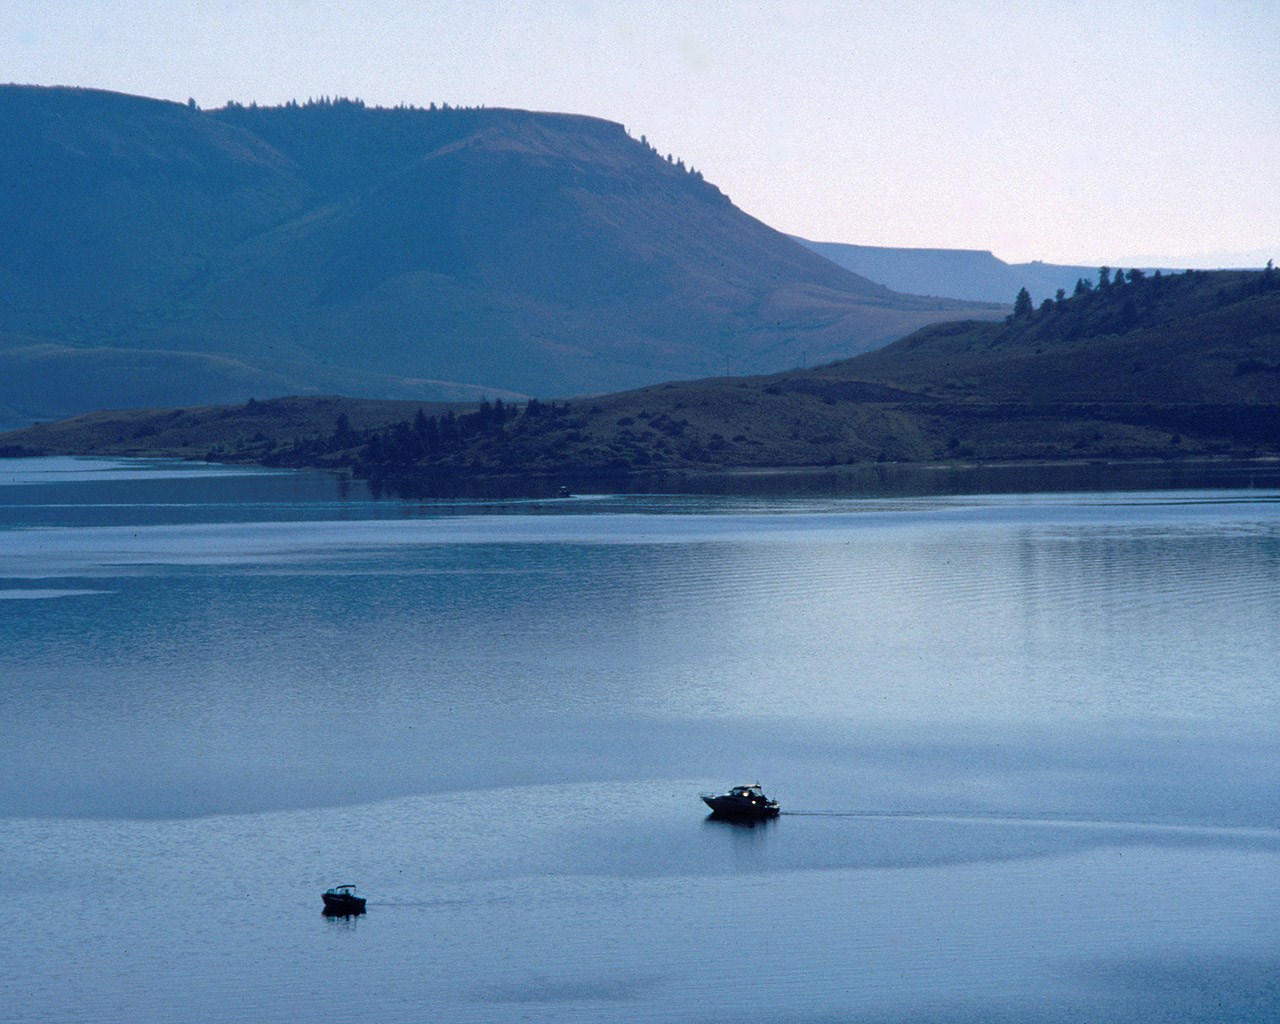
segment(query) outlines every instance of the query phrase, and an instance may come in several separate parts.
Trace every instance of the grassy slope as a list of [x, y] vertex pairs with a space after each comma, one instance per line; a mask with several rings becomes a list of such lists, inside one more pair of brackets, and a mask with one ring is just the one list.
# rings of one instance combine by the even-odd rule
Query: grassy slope
[[576, 403], [561, 423], [518, 425], [458, 455], [454, 461], [504, 469], [588, 466], [611, 468], [813, 465], [892, 460], [1136, 457], [1280, 452], [1280, 289], [1280, 274], [1269, 277], [1274, 290], [1255, 294], [1261, 274], [1197, 273], [1092, 293], [1006, 324], [963, 322], [929, 328], [877, 352], [817, 368], [762, 377], [668, 384]]
[[[514, 473], [823, 465], [889, 460], [1163, 457], [1218, 454], [1280, 454], [1280, 274], [1197, 273], [1095, 292], [1002, 324], [967, 321], [925, 329], [878, 352], [808, 370], [764, 376], [667, 383], [526, 413], [427, 452], [415, 450], [407, 433], [370, 455], [361, 437], [318, 456], [314, 445], [293, 451], [279, 445], [269, 456], [281, 462], [349, 464], [371, 475], [440, 470]], [[156, 451], [151, 438], [121, 439], [104, 448], [73, 422], [0, 438], [43, 451]], [[319, 431], [329, 430], [340, 407], [332, 404], [316, 415]], [[228, 414], [227, 444], [234, 425], [241, 438], [243, 410]], [[227, 450], [233, 457], [258, 457], [256, 452]], [[111, 419], [92, 427], [103, 438]]]

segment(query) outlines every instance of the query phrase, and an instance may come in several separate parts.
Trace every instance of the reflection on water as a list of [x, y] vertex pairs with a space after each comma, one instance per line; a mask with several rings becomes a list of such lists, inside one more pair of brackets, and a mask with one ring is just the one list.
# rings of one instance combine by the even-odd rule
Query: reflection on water
[[563, 487], [578, 497], [600, 494], [667, 494], [777, 498], [911, 497], [989, 494], [1062, 493], [1240, 488], [1274, 490], [1280, 486], [1280, 461], [1233, 462], [1224, 460], [1180, 463], [1117, 463], [1087, 462], [1060, 464], [941, 465], [892, 463], [831, 468], [591, 477], [571, 475], [542, 479], [479, 479], [439, 477], [422, 480], [361, 482], [374, 497], [406, 501], [548, 499], [559, 497]]
[[[622, 494], [566, 499], [527, 493], [381, 499], [323, 476], [37, 459], [0, 480], [0, 854], [17, 905], [39, 908], [39, 925], [0, 932], [0, 1004], [12, 1018], [51, 1021], [747, 1021], [1274, 1021], [1280, 863], [1280, 495], [1267, 467], [1194, 466], [1170, 472], [1213, 476], [1215, 490], [1128, 490], [1156, 469], [1075, 467], [1108, 493], [1012, 494], [1018, 470], [935, 471], [931, 490], [916, 468], [726, 482], [723, 492]], [[709, 818], [697, 794], [758, 777], [785, 809], [780, 820], [745, 824]], [[368, 914], [315, 921], [318, 896], [336, 877], [359, 883]], [[334, 978], [358, 978], [361, 999], [334, 1004]]]
[[367, 912], [366, 908], [340, 910], [326, 907], [321, 910], [321, 915], [332, 924], [340, 924], [352, 928], [356, 927], [356, 920]]
[[[831, 510], [833, 502], [857, 508], [868, 499], [972, 499], [976, 496], [1110, 494], [1237, 490], [1245, 501], [1275, 500], [1280, 485], [1280, 461], [1038, 465], [938, 466], [897, 464], [800, 471], [532, 480], [439, 478], [410, 484], [370, 483], [317, 472], [297, 472], [163, 460], [53, 458], [0, 461], [0, 527], [133, 525], [175, 523], [386, 520], [455, 515], [577, 515], [623, 511], [702, 513]], [[560, 487], [569, 485], [573, 496], [560, 498]]]
[[735, 818], [718, 815], [713, 812], [705, 817], [704, 823], [712, 827], [726, 826], [732, 829], [744, 829], [750, 831], [757, 831], [761, 833], [776, 824], [776, 819], [764, 819], [760, 820]]

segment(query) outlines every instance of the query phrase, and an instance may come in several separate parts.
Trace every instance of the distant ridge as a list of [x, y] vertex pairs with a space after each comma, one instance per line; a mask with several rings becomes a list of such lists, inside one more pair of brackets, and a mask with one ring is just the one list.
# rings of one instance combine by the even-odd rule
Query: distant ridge
[[[1019, 264], [1005, 263], [988, 250], [883, 247], [827, 242], [815, 242], [793, 236], [796, 241], [844, 268], [897, 291], [975, 301], [1012, 302], [1019, 290], [1025, 287], [1036, 303], [1054, 296], [1059, 288], [1071, 294], [1080, 277], [1090, 281], [1098, 274], [1099, 266], [1056, 265], [1039, 261]], [[1151, 273], [1157, 268], [1143, 267], [1144, 272]]]
[[621, 125], [589, 117], [499, 109], [380, 109], [345, 100], [269, 108], [235, 105], [216, 110], [87, 89], [0, 86], [0, 403], [0, 420], [46, 418], [94, 408], [238, 401], [275, 394], [356, 393], [378, 398], [425, 400], [602, 392], [680, 377], [769, 371], [851, 355], [956, 315], [999, 316], [1005, 310], [901, 295], [832, 264], [739, 210], [701, 175], [629, 136]]

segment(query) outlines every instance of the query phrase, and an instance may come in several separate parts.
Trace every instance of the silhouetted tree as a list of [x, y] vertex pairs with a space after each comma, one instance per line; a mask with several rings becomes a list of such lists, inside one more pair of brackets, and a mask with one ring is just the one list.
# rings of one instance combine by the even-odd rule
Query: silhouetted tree
[[390, 448], [388, 455], [389, 461], [403, 465], [411, 463], [421, 456], [423, 450], [421, 442], [414, 432], [408, 421], [400, 421], [393, 427], [391, 435], [387, 442]]
[[1091, 284], [1083, 278], [1078, 278], [1075, 286], [1074, 293], [1075, 296], [1082, 296], [1088, 294], [1092, 289]]
[[332, 437], [332, 441], [335, 447], [347, 447], [354, 438], [353, 433], [348, 416], [344, 413], [339, 413], [335, 422], [335, 428]]
[[1121, 312], [1122, 329], [1129, 330], [1135, 327], [1138, 321], [1138, 311], [1132, 290], [1127, 290], [1128, 294], [1125, 295]]
[[1055, 295], [1055, 300], [1058, 305], [1062, 305], [1066, 300], [1066, 293], [1064, 288], [1058, 288]]
[[1110, 271], [1110, 267], [1104, 266], [1099, 269], [1099, 274], [1098, 287], [1105, 290], [1111, 286]]
[[457, 419], [451, 408], [439, 422], [439, 431], [441, 444], [445, 446], [456, 444], [461, 439]]
[[1029, 315], [1033, 310], [1033, 304], [1030, 294], [1024, 286], [1018, 293], [1015, 300], [1013, 315], [1015, 318]]

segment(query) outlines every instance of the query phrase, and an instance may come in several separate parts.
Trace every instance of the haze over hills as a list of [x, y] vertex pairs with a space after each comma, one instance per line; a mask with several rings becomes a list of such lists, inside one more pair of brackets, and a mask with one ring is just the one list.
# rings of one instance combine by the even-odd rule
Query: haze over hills
[[250, 396], [343, 392], [371, 397], [426, 400], [596, 393], [674, 378], [767, 371], [831, 360], [880, 345], [931, 322], [966, 316], [1000, 316], [1005, 310], [901, 295], [838, 267], [742, 212], [699, 174], [661, 156], [616, 124], [586, 117], [497, 109], [374, 109], [346, 101], [268, 108], [234, 106], [210, 112], [168, 102], [91, 90], [0, 86], [0, 119], [7, 137], [0, 158], [0, 415], [10, 421], [64, 415], [95, 408], [241, 401]]
[[284, 465], [348, 467], [363, 477], [422, 480], [445, 474], [579, 474], [843, 464], [894, 461], [1280, 456], [1280, 270], [1260, 272], [1194, 272], [1175, 276], [1139, 277], [1016, 313], [1003, 323], [965, 321], [932, 326], [882, 349], [829, 365], [765, 376], [664, 383], [629, 392], [561, 403], [495, 404], [449, 411], [376, 406], [336, 399], [289, 399], [246, 406], [91, 416], [0, 436], [0, 450], [8, 454], [170, 454]]
[[[882, 247], [828, 242], [814, 242], [794, 236], [801, 244], [850, 271], [898, 291], [976, 301], [1010, 301], [1024, 286], [1037, 303], [1062, 289], [1071, 294], [1078, 279], [1092, 280], [1098, 273], [1098, 266], [1057, 265], [1039, 261], [1017, 264], [1006, 263], [987, 250]], [[1148, 274], [1157, 268], [1143, 268]]]

